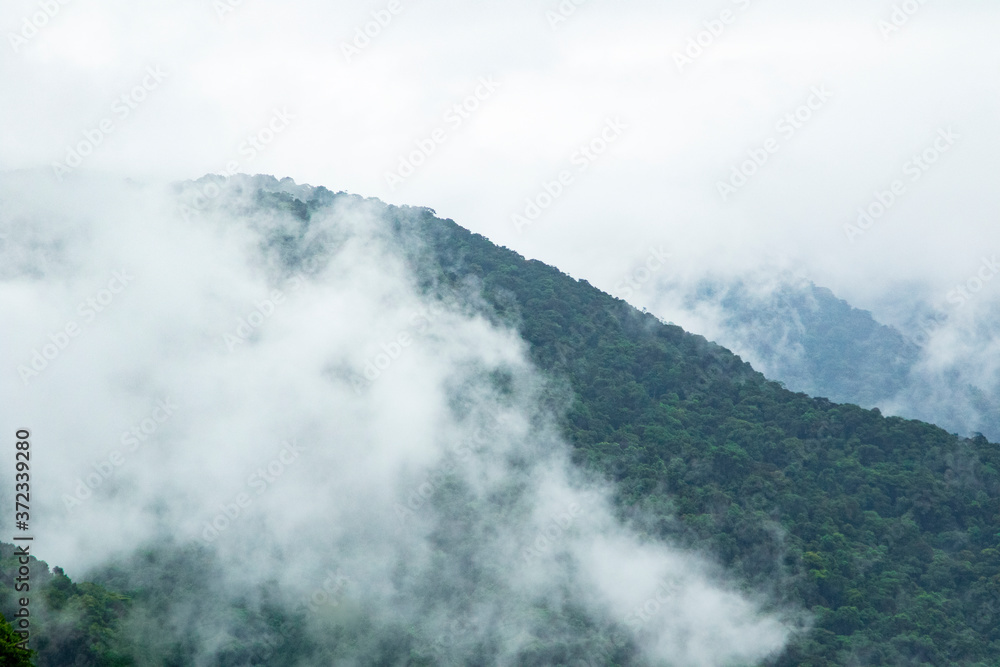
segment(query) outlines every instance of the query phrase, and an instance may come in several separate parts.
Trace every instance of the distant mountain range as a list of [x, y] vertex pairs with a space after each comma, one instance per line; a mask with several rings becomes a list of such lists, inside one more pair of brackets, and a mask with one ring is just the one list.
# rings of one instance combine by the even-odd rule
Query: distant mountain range
[[661, 283], [654, 311], [665, 319], [680, 322], [731, 349], [771, 379], [782, 382], [789, 389], [907, 417], [927, 421], [964, 436], [981, 433], [991, 440], [1000, 442], [1000, 377], [982, 377], [982, 366], [973, 358], [953, 358], [946, 364], [935, 363], [928, 344], [935, 333], [946, 326], [945, 316], [922, 316], [909, 337], [895, 327], [879, 323], [871, 312], [852, 307], [847, 301], [838, 298], [829, 290], [808, 281], [785, 277], [754, 277], [738, 280], [702, 280], [691, 286]]

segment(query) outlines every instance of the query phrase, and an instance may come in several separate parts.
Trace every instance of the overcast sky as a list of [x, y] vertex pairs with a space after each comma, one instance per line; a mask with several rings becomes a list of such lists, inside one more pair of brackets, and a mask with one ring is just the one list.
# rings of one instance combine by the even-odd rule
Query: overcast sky
[[[56, 177], [55, 163], [66, 164], [71, 146], [91, 152], [66, 177], [88, 168], [147, 181], [185, 179], [226, 170], [270, 174], [404, 204], [423, 205], [530, 257], [539, 258], [609, 291], [655, 247], [669, 251], [674, 268], [694, 272], [784, 266], [813, 279], [862, 307], [875, 308], [903, 285], [917, 286], [934, 303], [978, 271], [984, 255], [1000, 252], [1000, 200], [994, 182], [1000, 106], [1000, 7], [987, 0], [806, 3], [787, 0], [724, 0], [701, 2], [520, 1], [464, 3], [430, 0], [355, 2], [220, 0], [153, 1], [73, 0], [47, 7], [46, 2], [9, 0], [0, 10], [4, 43], [0, 52], [0, 170], [39, 168]], [[878, 192], [889, 209], [858, 235], [846, 230], [863, 206], [879, 213]], [[533, 214], [526, 199], [548, 207], [525, 226], [511, 216]], [[733, 170], [756, 156], [749, 178], [732, 180]], [[927, 151], [935, 163], [919, 167], [909, 161]], [[408, 176], [400, 161], [421, 162]], [[591, 143], [593, 160], [579, 150]], [[557, 195], [549, 205], [544, 184]]]

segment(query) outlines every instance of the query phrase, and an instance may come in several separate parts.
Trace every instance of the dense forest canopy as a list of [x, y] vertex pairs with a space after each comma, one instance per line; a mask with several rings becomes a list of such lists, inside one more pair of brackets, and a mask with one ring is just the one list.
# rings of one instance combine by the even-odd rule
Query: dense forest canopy
[[[472, 290], [482, 298], [465, 304], [496, 324], [515, 328], [528, 344], [532, 360], [552, 383], [554, 406], [567, 405], [558, 416], [576, 464], [613, 482], [618, 515], [646, 534], [708, 555], [772, 609], [802, 609], [811, 617], [811, 626], [796, 636], [772, 665], [996, 665], [1000, 642], [1000, 451], [983, 437], [963, 439], [936, 427], [785, 390], [722, 347], [660, 320], [540, 262], [530, 261], [424, 209], [377, 205], [427, 296], [452, 299]], [[90, 583], [78, 583], [36, 560], [32, 578], [40, 601], [33, 631], [37, 665], [191, 664], [184, 636], [162, 637], [155, 648], [138, 641], [179, 590], [199, 587], [198, 576], [212, 576], [212, 556], [203, 549], [176, 544], [168, 552], [143, 554], [95, 573]], [[264, 604], [231, 612], [242, 619], [247, 633], [223, 653], [219, 664], [309, 664], [324, 652], [301, 632], [302, 612]], [[627, 643], [581, 621], [578, 646], [533, 646], [517, 664], [645, 664]], [[352, 196], [319, 188], [304, 194], [258, 179], [255, 205], [287, 216], [307, 230], [313, 216]], [[436, 664], [433, 656], [414, 647], [402, 628], [393, 642], [380, 644], [371, 664]], [[9, 619], [14, 611], [12, 547], [4, 544], [0, 554], [0, 611]], [[302, 235], [269, 239], [288, 267], [299, 265], [314, 252]], [[172, 575], [154, 579], [142, 574], [153, 561]], [[365, 627], [349, 627], [333, 640], [348, 642]]]

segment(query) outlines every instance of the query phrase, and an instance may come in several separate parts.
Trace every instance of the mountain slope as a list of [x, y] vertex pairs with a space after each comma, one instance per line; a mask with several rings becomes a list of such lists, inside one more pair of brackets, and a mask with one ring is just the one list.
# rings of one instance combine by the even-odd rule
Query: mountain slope
[[1000, 454], [986, 439], [959, 439], [936, 427], [786, 391], [724, 349], [636, 310], [539, 262], [527, 262], [511, 251], [494, 247], [487, 240], [423, 212], [416, 223], [452, 285], [474, 276], [482, 281], [484, 296], [497, 311], [514, 312], [539, 366], [568, 379], [576, 397], [564, 425], [579, 459], [615, 479], [623, 508], [640, 507], [656, 513], [660, 537], [687, 535], [690, 543], [706, 547], [753, 582], [783, 576], [792, 582], [789, 597], [817, 613], [817, 629], [787, 653], [780, 664], [988, 663], [1000, 648], [995, 601], [1000, 593], [1000, 502]]
[[[708, 554], [742, 581], [747, 591], [766, 591], [768, 609], [808, 609], [815, 623], [772, 662], [778, 665], [992, 664], [1000, 649], [1000, 482], [1000, 452], [984, 438], [962, 439], [930, 425], [784, 390], [724, 348], [663, 322], [547, 265], [526, 259], [424, 209], [391, 207], [367, 200], [405, 256], [423, 292], [476, 312], [492, 322], [514, 327], [551, 383], [543, 396], [546, 411], [555, 411], [577, 464], [613, 482], [617, 513], [653, 539], [674, 542]], [[362, 201], [359, 197], [257, 177], [229, 186], [254, 208], [288, 222], [266, 239], [266, 253], [289, 272], [330, 250], [311, 235], [312, 221], [345, 200]], [[587, 656], [594, 664], [646, 664], [634, 648], [606, 627], [592, 625], [565, 609], [554, 615], [577, 632], [580, 642], [565, 647], [539, 639], [517, 664], [568, 664]], [[96, 582], [139, 599], [170, 599], [173, 578], [149, 576], [157, 558], [139, 559], [97, 573]], [[401, 638], [379, 645], [380, 664], [433, 664]], [[657, 611], [641, 609], [616, 622], [641, 628]], [[289, 619], [272, 613], [265, 616], [279, 625]], [[510, 378], [497, 376], [500, 390]]]

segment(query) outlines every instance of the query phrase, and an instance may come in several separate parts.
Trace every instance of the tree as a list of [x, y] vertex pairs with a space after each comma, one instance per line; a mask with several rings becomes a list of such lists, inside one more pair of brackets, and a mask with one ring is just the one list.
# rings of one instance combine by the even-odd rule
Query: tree
[[25, 650], [19, 647], [18, 643], [22, 641], [21, 637], [16, 634], [14, 630], [4, 617], [0, 614], [0, 663], [6, 667], [33, 667], [31, 659], [35, 651]]

